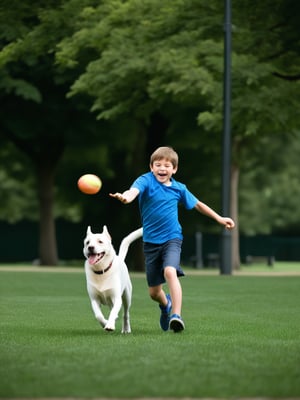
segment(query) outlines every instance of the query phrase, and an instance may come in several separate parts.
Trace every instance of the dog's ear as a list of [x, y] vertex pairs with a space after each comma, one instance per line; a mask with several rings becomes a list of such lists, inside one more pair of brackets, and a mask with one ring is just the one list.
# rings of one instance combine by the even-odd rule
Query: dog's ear
[[88, 235], [92, 233], [91, 228], [92, 227], [88, 226], [87, 231], [87, 235]]
[[109, 233], [106, 225], [104, 225], [103, 228], [103, 230], [102, 234], [105, 234], [111, 241], [111, 235]]

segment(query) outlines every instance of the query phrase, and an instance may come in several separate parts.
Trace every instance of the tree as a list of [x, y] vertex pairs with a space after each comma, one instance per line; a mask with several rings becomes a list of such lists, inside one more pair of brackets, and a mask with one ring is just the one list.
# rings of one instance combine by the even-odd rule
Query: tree
[[86, 64], [85, 71], [73, 84], [69, 95], [75, 97], [81, 94], [89, 94], [93, 100], [92, 110], [97, 113], [99, 119], [117, 120], [124, 117], [132, 120], [137, 128], [139, 148], [133, 153], [139, 155], [143, 169], [152, 150], [159, 145], [172, 143], [180, 148], [200, 151], [207, 154], [209, 148], [214, 157], [218, 152], [219, 146], [213, 134], [209, 136], [197, 126], [197, 113], [207, 107], [207, 101], [219, 87], [214, 74], [222, 75], [222, 56], [223, 52], [222, 33], [222, 18], [217, 4], [192, 2], [187, 6], [181, 1], [163, 2], [153, 1], [139, 2], [135, 1], [121, 2], [106, 1], [95, 7], [91, 7], [83, 12], [77, 24], [78, 28], [72, 37], [66, 38], [58, 45], [57, 60], [62, 67], [72, 70], [82, 64], [82, 57], [88, 52], [94, 58]]
[[[90, 8], [74, 37], [62, 41], [57, 57], [60, 63], [72, 67], [77, 65], [83, 46], [93, 50], [94, 59], [88, 63], [86, 70], [73, 84], [70, 94], [86, 93], [94, 98], [93, 110], [97, 112], [99, 118], [115, 118], [121, 115], [130, 115], [146, 124], [155, 113], [169, 117], [168, 129], [175, 113], [167, 113], [172, 108], [176, 110], [183, 106], [191, 108], [198, 107], [198, 123], [214, 136], [221, 131], [222, 114], [223, 54], [223, 36], [220, 28], [223, 21], [223, 7], [217, 2], [190, 2], [186, 4], [180, 1], [146, 1], [142, 3], [132, 0], [124, 3], [105, 1], [98, 7]], [[233, 139], [233, 151], [231, 184], [232, 190], [232, 215], [237, 223], [233, 243], [234, 249], [233, 260], [234, 268], [238, 268], [240, 264], [238, 245], [239, 232], [238, 225], [238, 197], [240, 169], [256, 148], [264, 145], [274, 134], [288, 137], [300, 124], [293, 111], [299, 107], [299, 90], [297, 82], [298, 48], [297, 23], [293, 10], [299, 7], [295, 1], [276, 1], [235, 3], [233, 13], [234, 31], [232, 63], [233, 77], [232, 125]], [[92, 22], [101, 18], [101, 22], [96, 24]], [[291, 86], [288, 81], [297, 83]], [[284, 70], [288, 64], [289, 71]]]
[[81, 103], [66, 99], [66, 94], [69, 88], [68, 83], [69, 77], [62, 74], [55, 66], [54, 51], [56, 44], [66, 33], [72, 29], [72, 16], [79, 2], [74, 1], [62, 4], [66, 6], [61, 8], [62, 1], [54, 0], [45, 5], [41, 2], [32, 3], [14, 1], [1, 3], [1, 24], [3, 28], [1, 38], [2, 49], [0, 53], [0, 81], [2, 106], [0, 111], [1, 115], [0, 134], [2, 139], [12, 143], [24, 154], [30, 159], [34, 167], [37, 180], [37, 190], [39, 209], [40, 233], [40, 264], [45, 265], [55, 265], [58, 260], [56, 244], [54, 212], [54, 183], [56, 170], [66, 148], [66, 144], [72, 142], [74, 138], [89, 130], [89, 123], [92, 119], [88, 111], [83, 108]]
[[298, 131], [287, 140], [282, 136], [277, 136], [275, 141], [273, 137], [265, 138], [265, 144], [254, 149], [254, 155], [243, 163], [241, 170], [242, 177], [239, 190], [240, 206], [240, 226], [243, 234], [250, 235], [255, 235], [256, 233], [267, 234], [294, 232], [299, 234], [299, 229], [300, 211], [297, 205], [300, 187], [300, 179], [298, 171], [298, 162], [300, 151], [300, 131]]
[[[133, 178], [147, 167], [149, 153], [158, 145], [172, 143], [189, 155], [190, 170], [199, 172], [199, 163], [203, 162], [202, 169], [208, 170], [210, 187], [219, 188], [220, 184], [216, 165], [220, 165], [220, 151], [222, 123], [223, 61], [223, 5], [216, 0], [209, 2], [170, 0], [162, 2], [155, 0], [138, 1], [104, 0], [100, 3], [90, 0], [53, 0], [46, 5], [37, 3], [29, 6], [24, 2], [2, 3], [2, 50], [0, 54], [0, 75], [1, 97], [3, 101], [0, 135], [15, 144], [29, 155], [37, 170], [43, 194], [52, 187], [55, 174], [67, 146], [72, 143], [81, 147], [81, 132], [89, 134], [102, 145], [107, 174], [112, 177], [114, 186], [120, 188]], [[299, 106], [298, 53], [297, 19], [291, 11], [300, 6], [295, 1], [251, 2], [234, 3], [233, 16], [234, 25], [232, 62], [233, 82], [232, 123], [233, 145], [232, 186], [233, 213], [238, 221], [238, 199], [240, 170], [245, 175], [261, 147], [269, 144], [273, 137], [288, 138], [300, 123], [293, 110]], [[102, 136], [100, 128], [96, 135], [93, 114], [101, 121], [111, 121], [114, 127], [113, 134]], [[181, 170], [189, 176], [192, 188], [204, 184], [206, 177], [191, 176], [188, 166]], [[240, 265], [236, 250], [235, 266]], [[85, 108], [91, 103], [92, 115]], [[52, 201], [53, 191], [45, 197]], [[123, 174], [117, 174], [116, 163]], [[48, 208], [49, 221], [54, 220]], [[234, 243], [237, 249], [238, 230]], [[207, 169], [207, 160], [213, 160]], [[214, 202], [219, 201], [213, 193]], [[46, 187], [42, 186], [49, 179]]]
[[[234, 19], [232, 73], [233, 79], [232, 100], [232, 170], [231, 185], [233, 189], [232, 194], [232, 216], [237, 222], [239, 214], [238, 207], [239, 179], [241, 167], [248, 164], [246, 160], [253, 159], [253, 153], [263, 145], [264, 149], [274, 139], [274, 135], [280, 135], [279, 140], [288, 140], [298, 129], [300, 117], [296, 117], [293, 110], [299, 108], [299, 77], [296, 72], [300, 54], [296, 52], [296, 43], [299, 43], [299, 37], [295, 36], [296, 29], [296, 20], [294, 16], [295, 2], [286, 2], [278, 0], [274, 2], [259, 3], [256, 7], [252, 2], [245, 1], [242, 9], [237, 5], [233, 11]], [[212, 111], [200, 115], [199, 121], [209, 128], [219, 129], [217, 123], [220, 119], [222, 112], [218, 104], [212, 104]], [[239, 268], [240, 264], [238, 240], [240, 231], [236, 229], [233, 234], [233, 244], [234, 248], [233, 257], [233, 268]]]

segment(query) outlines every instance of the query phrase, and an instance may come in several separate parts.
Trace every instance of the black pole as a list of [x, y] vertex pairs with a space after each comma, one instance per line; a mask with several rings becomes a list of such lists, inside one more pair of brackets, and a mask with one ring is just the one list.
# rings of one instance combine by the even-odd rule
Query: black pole
[[[231, 101], [231, 26], [231, 0], [225, 0], [224, 49], [224, 82], [223, 105], [223, 124], [222, 165], [222, 216], [230, 216], [230, 192], [231, 158], [231, 125], [230, 121]], [[231, 231], [224, 228], [222, 232], [221, 241], [221, 265], [220, 263], [221, 274], [231, 274], [232, 269], [231, 240]]]

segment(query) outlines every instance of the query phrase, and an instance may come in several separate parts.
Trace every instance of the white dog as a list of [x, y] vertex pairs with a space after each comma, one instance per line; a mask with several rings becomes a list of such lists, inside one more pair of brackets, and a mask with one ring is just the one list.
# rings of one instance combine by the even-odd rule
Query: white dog
[[[129, 313], [131, 303], [132, 291], [132, 286], [127, 267], [124, 261], [130, 244], [134, 241], [142, 236], [143, 229], [141, 228], [131, 233], [122, 240], [118, 256], [113, 247], [111, 237], [105, 225], [102, 233], [93, 234], [89, 225], [87, 229], [86, 237], [84, 240], [84, 247], [83, 252], [86, 259], [85, 264], [85, 270], [87, 285], [87, 289], [90, 299], [92, 308], [96, 318], [105, 330], [110, 331], [115, 331], [115, 322], [118, 317], [119, 312], [123, 304], [124, 311], [122, 329], [122, 333], [131, 333]], [[108, 319], [105, 318], [101, 310], [101, 305], [107, 305], [110, 309], [110, 313]]]

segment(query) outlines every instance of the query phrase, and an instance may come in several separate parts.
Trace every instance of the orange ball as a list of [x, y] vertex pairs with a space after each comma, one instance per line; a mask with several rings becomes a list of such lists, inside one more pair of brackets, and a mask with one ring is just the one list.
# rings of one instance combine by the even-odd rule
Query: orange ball
[[93, 174], [85, 174], [79, 178], [77, 184], [80, 191], [86, 194], [94, 194], [98, 193], [101, 188], [102, 184], [101, 179], [97, 176]]

